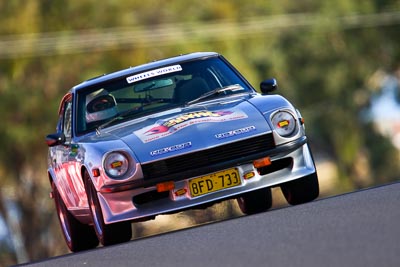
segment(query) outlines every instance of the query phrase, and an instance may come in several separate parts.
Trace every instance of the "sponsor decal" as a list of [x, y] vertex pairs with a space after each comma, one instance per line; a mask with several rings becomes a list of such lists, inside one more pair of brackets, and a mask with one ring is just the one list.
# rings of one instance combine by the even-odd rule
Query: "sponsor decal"
[[170, 66], [157, 69], [134, 75], [126, 78], [126, 79], [128, 83], [133, 83], [138, 81], [143, 80], [154, 77], [169, 73], [178, 72], [178, 71], [182, 71], [182, 67], [179, 65], [172, 65], [174, 66]]
[[186, 142], [184, 143], [175, 145], [168, 147], [167, 147], [152, 151], [150, 153], [151, 156], [157, 156], [168, 153], [175, 151], [183, 150], [184, 149], [189, 148], [193, 145], [192, 144], [191, 142]]
[[239, 135], [250, 132], [256, 130], [256, 127], [254, 126], [249, 126], [247, 127], [241, 128], [239, 129], [233, 130], [226, 132], [217, 134], [214, 136], [218, 139], [222, 139]]
[[153, 125], [144, 128], [134, 132], [135, 135], [144, 143], [150, 142], [170, 135], [176, 132], [185, 128], [196, 124], [214, 122], [220, 122], [243, 119], [248, 117], [244, 112], [240, 111], [231, 111], [227, 110], [217, 111], [209, 111], [205, 110], [203, 111], [199, 111], [182, 114], [174, 117], [159, 121]]

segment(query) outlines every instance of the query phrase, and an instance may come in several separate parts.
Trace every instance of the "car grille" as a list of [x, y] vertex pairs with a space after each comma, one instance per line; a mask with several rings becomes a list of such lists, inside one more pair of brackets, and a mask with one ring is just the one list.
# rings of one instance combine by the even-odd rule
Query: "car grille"
[[159, 178], [165, 176], [178, 173], [183, 172], [189, 169], [197, 169], [211, 166], [222, 162], [236, 160], [240, 164], [240, 158], [264, 152], [275, 147], [275, 145], [272, 133], [263, 135], [227, 144], [212, 148], [162, 160], [142, 165], [142, 169], [145, 179]]

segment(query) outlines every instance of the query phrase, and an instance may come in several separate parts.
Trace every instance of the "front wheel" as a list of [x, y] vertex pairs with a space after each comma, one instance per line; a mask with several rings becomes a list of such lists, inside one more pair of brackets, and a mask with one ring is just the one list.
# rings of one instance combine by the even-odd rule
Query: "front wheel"
[[129, 241], [132, 236], [132, 230], [130, 222], [122, 222], [110, 224], [105, 224], [104, 221], [103, 216], [97, 194], [97, 191], [94, 186], [90, 178], [88, 173], [85, 173], [84, 182], [85, 180], [85, 187], [88, 199], [89, 206], [91, 213], [95, 231], [100, 242], [104, 246], [116, 244]]
[[269, 210], [272, 206], [272, 196], [271, 189], [269, 188], [264, 188], [254, 191], [250, 192], [240, 195], [237, 199], [238, 204], [240, 209], [243, 213], [248, 215], [263, 212]]
[[284, 196], [288, 203], [292, 205], [296, 205], [305, 203], [311, 201], [315, 199], [319, 196], [319, 186], [318, 179], [316, 171], [315, 173], [309, 175], [302, 178], [287, 182], [281, 185], [281, 189]]
[[76, 252], [91, 249], [97, 247], [99, 243], [94, 229], [91, 225], [84, 224], [77, 220], [68, 210], [61, 197], [56, 185], [53, 183], [51, 184], [56, 207], [58, 217], [63, 235], [68, 247], [72, 252]]

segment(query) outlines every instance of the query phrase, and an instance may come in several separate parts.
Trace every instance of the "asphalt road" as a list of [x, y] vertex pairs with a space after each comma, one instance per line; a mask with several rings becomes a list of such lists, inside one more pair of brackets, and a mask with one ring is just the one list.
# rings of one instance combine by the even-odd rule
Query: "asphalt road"
[[303, 205], [278, 209], [256, 215], [246, 216], [169, 233], [136, 240], [120, 245], [104, 248], [100, 248], [86, 252], [66, 255], [31, 264], [28, 266], [187, 266], [353, 266], [400, 266], [400, 183], [392, 184], [319, 200]]

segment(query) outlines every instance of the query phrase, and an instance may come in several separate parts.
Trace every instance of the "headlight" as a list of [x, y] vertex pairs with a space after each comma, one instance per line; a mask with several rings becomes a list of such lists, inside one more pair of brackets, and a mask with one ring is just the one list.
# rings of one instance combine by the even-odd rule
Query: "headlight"
[[281, 136], [283, 137], [287, 137], [293, 134], [296, 128], [296, 123], [295, 119], [291, 113], [284, 111], [279, 111], [273, 115], [271, 119], [274, 130]]
[[119, 152], [112, 152], [107, 155], [104, 160], [104, 168], [107, 174], [108, 175], [112, 178], [119, 178], [127, 173], [129, 166], [129, 162], [127, 157], [123, 154]]

